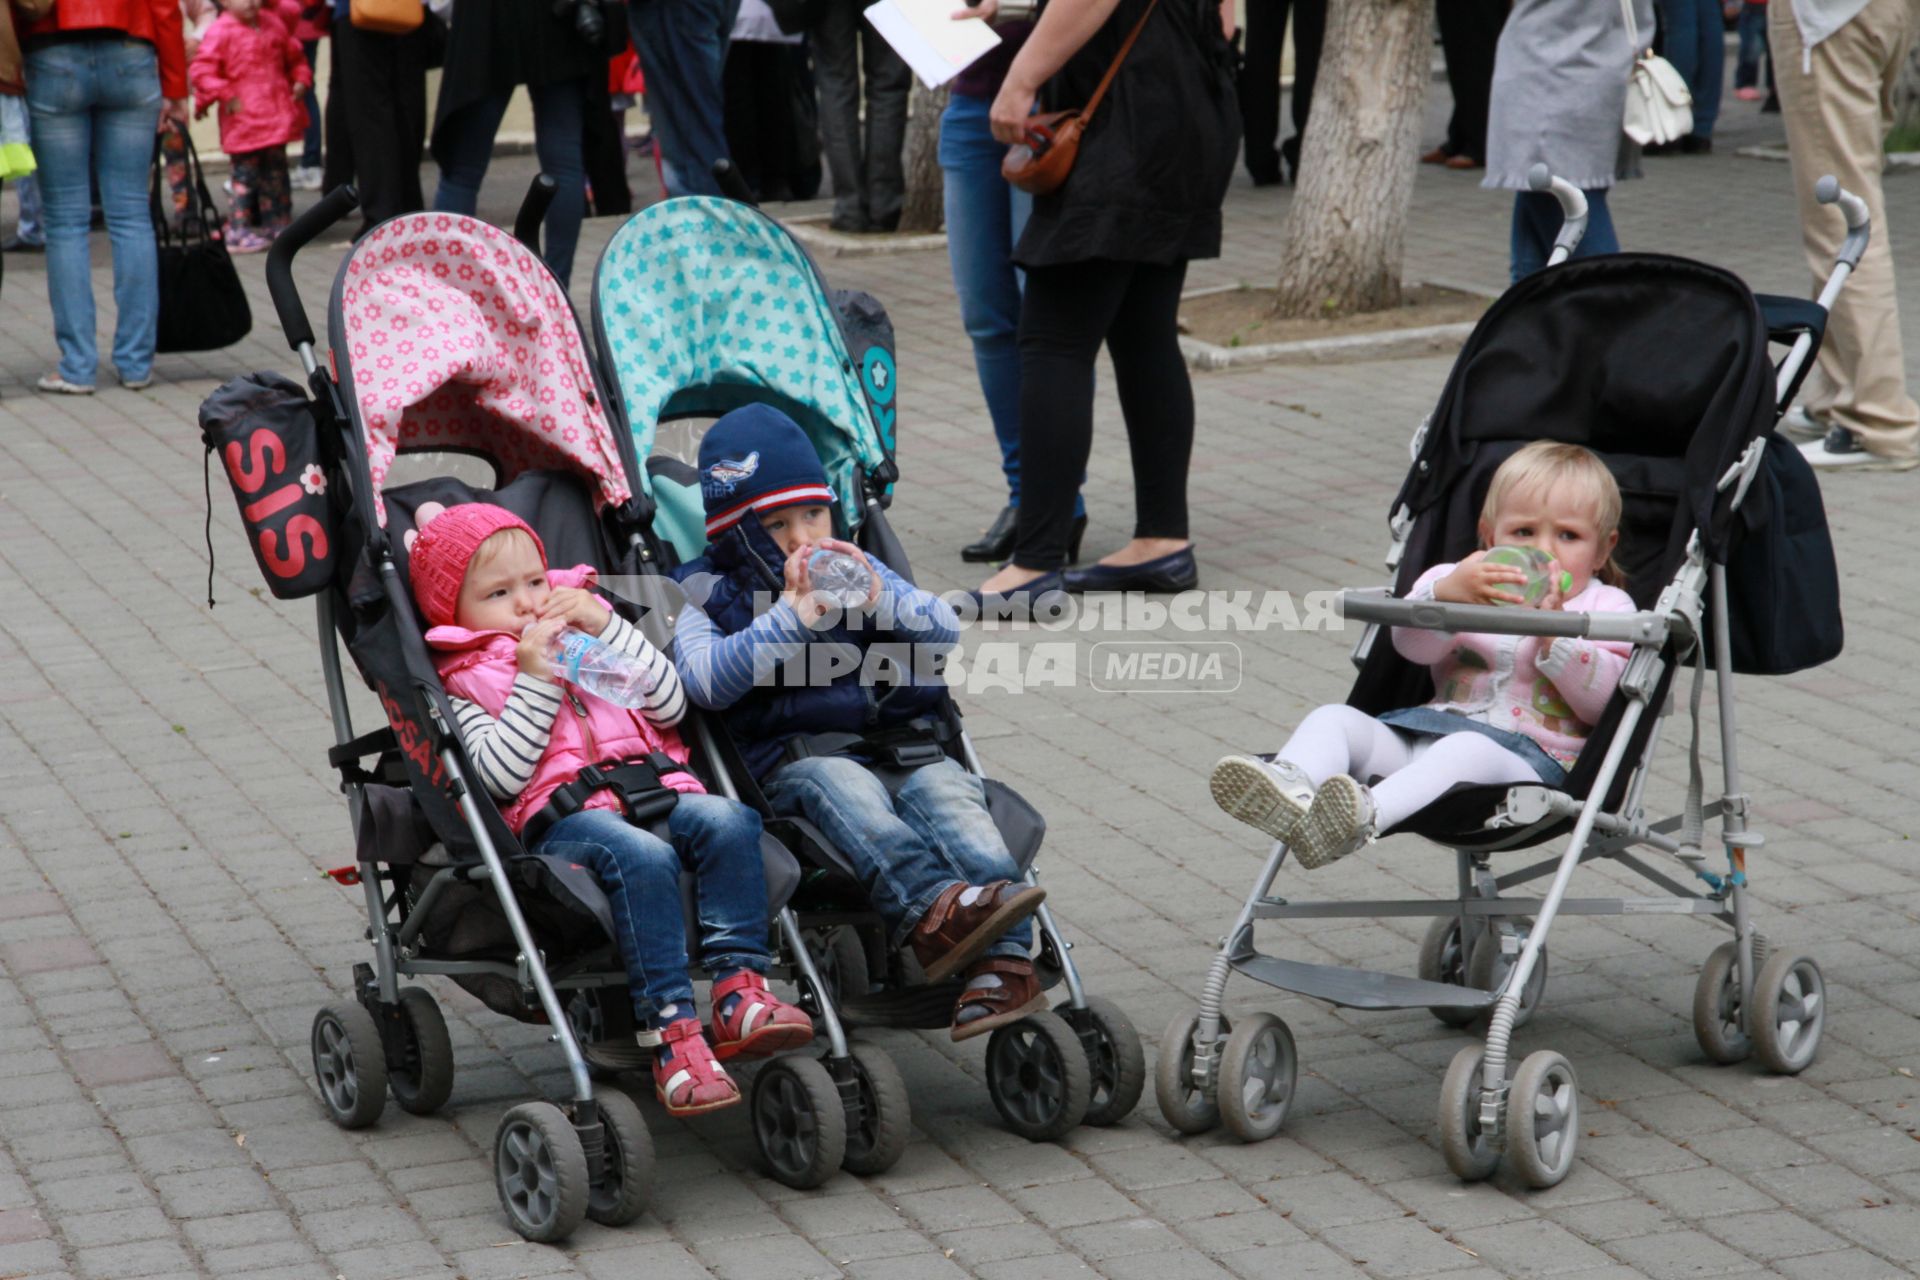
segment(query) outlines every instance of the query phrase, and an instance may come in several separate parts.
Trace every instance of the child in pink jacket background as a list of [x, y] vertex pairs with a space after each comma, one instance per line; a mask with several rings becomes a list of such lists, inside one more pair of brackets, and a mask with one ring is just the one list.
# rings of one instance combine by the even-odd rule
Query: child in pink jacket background
[[291, 220], [291, 188], [285, 146], [303, 136], [308, 120], [303, 98], [312, 83], [312, 74], [292, 30], [299, 7], [288, 0], [276, 10], [264, 9], [261, 0], [225, 0], [222, 13], [207, 29], [192, 60], [189, 74], [199, 115], [218, 104], [221, 144], [231, 162], [232, 227], [227, 240], [231, 253], [263, 251]]
[[[1632, 646], [1582, 639], [1393, 629], [1392, 642], [1403, 658], [1430, 667], [1436, 692], [1428, 704], [1371, 716], [1349, 705], [1322, 706], [1309, 714], [1271, 763], [1251, 756], [1229, 756], [1215, 764], [1211, 793], [1225, 812], [1283, 841], [1304, 867], [1316, 868], [1356, 851], [1460, 784], [1562, 783], [1619, 682]], [[1434, 565], [1417, 580], [1407, 598], [1466, 604], [1526, 605], [1518, 588], [1529, 576], [1519, 568], [1486, 562], [1493, 546], [1536, 547], [1552, 558], [1549, 589], [1533, 607], [1581, 612], [1633, 612], [1636, 605], [1616, 584], [1624, 579], [1611, 557], [1617, 541], [1622, 497], [1603, 461], [1579, 446], [1540, 441], [1524, 447], [1495, 471], [1478, 525], [1482, 549], [1455, 564]]]

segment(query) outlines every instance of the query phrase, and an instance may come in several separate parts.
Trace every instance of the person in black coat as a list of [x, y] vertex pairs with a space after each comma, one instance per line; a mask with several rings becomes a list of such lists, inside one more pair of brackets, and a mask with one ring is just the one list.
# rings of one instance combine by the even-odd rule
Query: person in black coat
[[[982, 585], [981, 596], [1048, 590], [1184, 590], [1198, 581], [1188, 530], [1186, 483], [1195, 423], [1191, 383], [1178, 343], [1177, 312], [1188, 261], [1220, 253], [1222, 203], [1238, 150], [1240, 122], [1222, 10], [1206, 0], [1052, 0], [1010, 68], [990, 111], [992, 134], [1004, 143], [1018, 143], [1042, 85], [1049, 108], [1082, 107], [1133, 31], [1139, 36], [1086, 129], [1074, 167], [1061, 188], [1038, 197], [1013, 255], [1027, 273], [1020, 325], [1022, 493], [1012, 562]], [[1111, 353], [1132, 458], [1137, 519], [1131, 540], [1095, 565], [1064, 572], [1076, 498], [1092, 446], [1093, 361], [1104, 343]]]
[[436, 211], [474, 214], [497, 132], [515, 87], [526, 84], [533, 104], [536, 152], [541, 170], [554, 179], [558, 187], [544, 223], [543, 259], [565, 285], [569, 280], [585, 203], [584, 143], [590, 79], [606, 80], [610, 36], [620, 31], [617, 11], [610, 23], [593, 0], [580, 0], [559, 10], [545, 0], [460, 0], [454, 5], [431, 147], [442, 173], [433, 206]]
[[[1308, 118], [1326, 21], [1326, 0], [1247, 0], [1244, 57], [1239, 83], [1240, 102], [1245, 140], [1245, 165], [1256, 187], [1288, 182], [1297, 178], [1300, 149]], [[1289, 12], [1293, 20], [1294, 74], [1290, 98], [1293, 134], [1279, 145], [1279, 72]]]

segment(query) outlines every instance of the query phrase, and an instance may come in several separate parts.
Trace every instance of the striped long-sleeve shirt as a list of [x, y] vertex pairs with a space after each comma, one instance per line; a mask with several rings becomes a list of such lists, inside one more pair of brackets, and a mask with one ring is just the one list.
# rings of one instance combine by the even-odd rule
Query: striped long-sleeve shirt
[[[693, 703], [709, 710], [730, 707], [818, 638], [783, 599], [741, 631], [724, 636], [702, 610], [691, 605], [680, 609], [675, 627], [674, 648], [677, 665]], [[937, 596], [914, 586], [882, 563], [868, 557], [883, 585], [875, 611], [892, 619], [894, 630], [918, 645], [938, 647], [952, 646], [960, 636], [960, 623], [951, 606]]]
[[[563, 684], [533, 676], [519, 671], [499, 718], [491, 715], [481, 705], [461, 698], [452, 698], [459, 735], [490, 796], [505, 800], [518, 796], [531, 781], [548, 744], [554, 721], [564, 698]], [[598, 637], [645, 667], [653, 688], [638, 712], [650, 722], [664, 728], [678, 724], [686, 712], [686, 694], [679, 676], [666, 655], [615, 613]]]

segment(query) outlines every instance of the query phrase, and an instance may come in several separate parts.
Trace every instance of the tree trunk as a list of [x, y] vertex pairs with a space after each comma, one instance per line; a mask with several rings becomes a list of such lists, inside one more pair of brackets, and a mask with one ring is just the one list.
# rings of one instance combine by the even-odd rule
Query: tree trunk
[[915, 76], [909, 103], [909, 118], [904, 153], [906, 195], [899, 228], [903, 232], [938, 232], [943, 224], [943, 175], [938, 160], [938, 144], [940, 120], [948, 95], [947, 89], [929, 90]]
[[1909, 133], [1920, 127], [1920, 42], [1916, 44], [1910, 51], [1897, 79], [1893, 93], [1895, 119], [1894, 130]]
[[1412, 196], [1432, 53], [1432, 0], [1331, 0], [1320, 66], [1302, 150], [1299, 179], [1287, 216], [1276, 312], [1289, 319], [1387, 310], [1400, 304], [1405, 230]]

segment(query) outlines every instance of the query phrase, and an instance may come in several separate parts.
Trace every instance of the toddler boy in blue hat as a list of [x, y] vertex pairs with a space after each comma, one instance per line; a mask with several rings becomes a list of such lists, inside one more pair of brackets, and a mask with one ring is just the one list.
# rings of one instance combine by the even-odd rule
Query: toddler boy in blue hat
[[[857, 736], [899, 728], [938, 711], [947, 694], [943, 680], [920, 672], [921, 663], [870, 663], [876, 645], [940, 649], [956, 642], [960, 625], [951, 607], [834, 535], [834, 491], [810, 441], [791, 417], [769, 406], [752, 405], [727, 413], [704, 436], [698, 458], [708, 542], [705, 554], [675, 571], [691, 597], [676, 622], [676, 664], [692, 701], [722, 714], [774, 812], [810, 820], [849, 858], [897, 946], [910, 946], [930, 981], [965, 975], [951, 1028], [954, 1040], [968, 1039], [1047, 1006], [1031, 962], [1032, 916], [1045, 891], [1025, 884], [989, 813], [982, 781], [947, 757], [912, 770], [892, 793], [864, 761]], [[848, 554], [869, 568], [875, 581], [867, 605], [845, 610], [811, 588], [807, 559], [821, 547]], [[815, 735], [834, 735], [842, 752], [814, 754]]]

